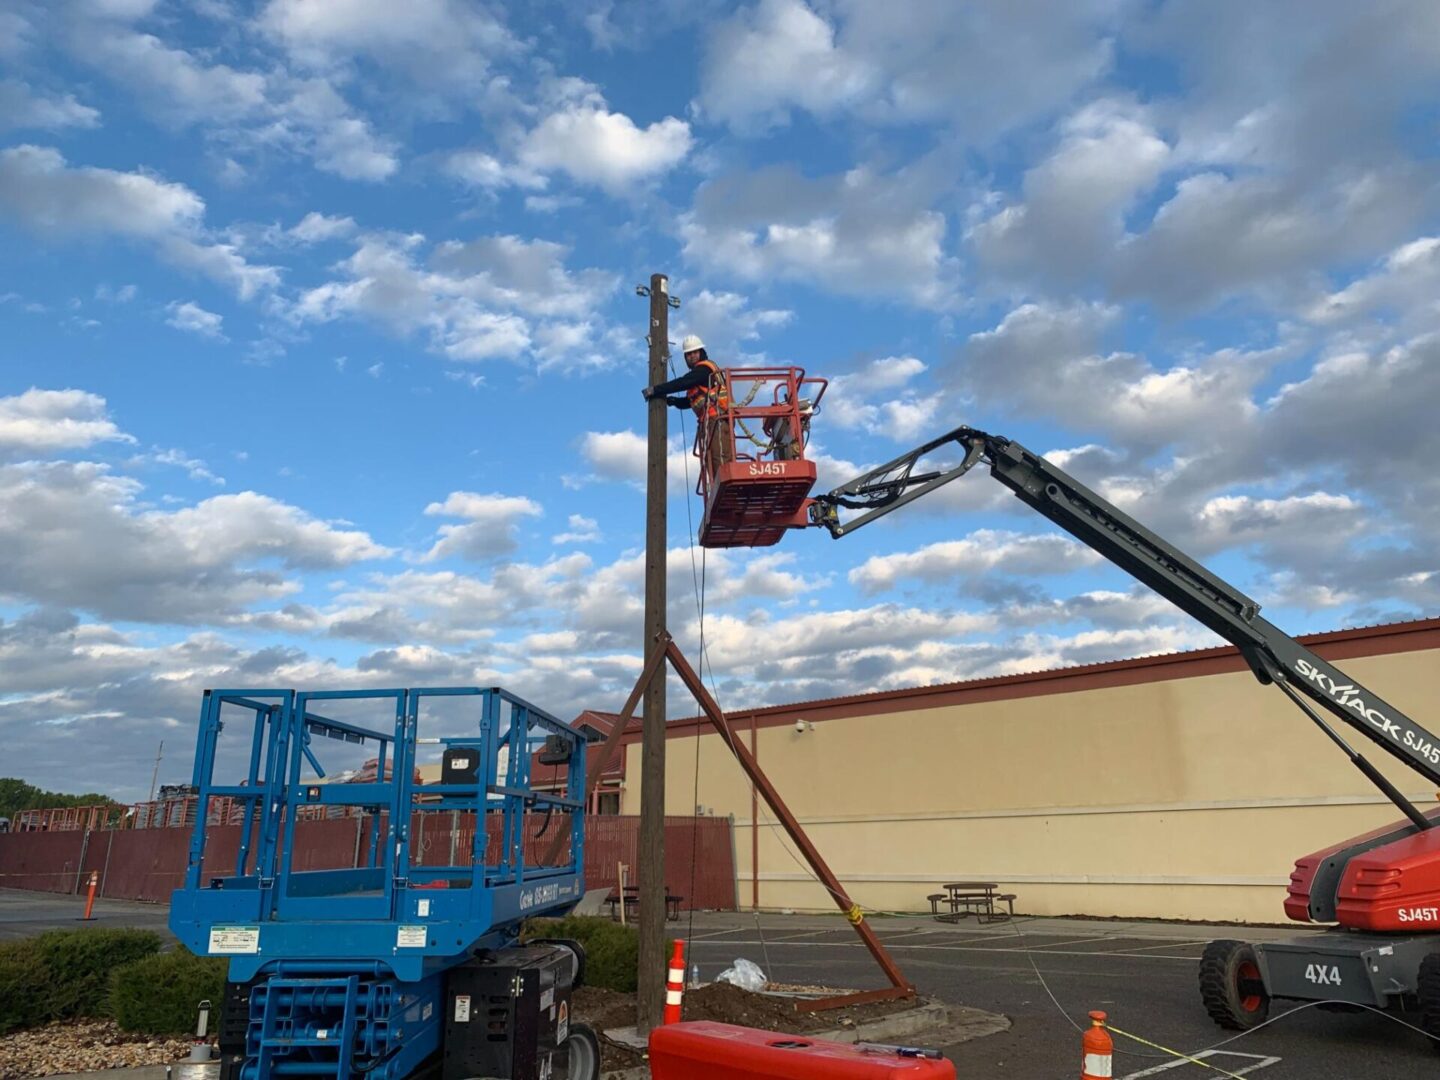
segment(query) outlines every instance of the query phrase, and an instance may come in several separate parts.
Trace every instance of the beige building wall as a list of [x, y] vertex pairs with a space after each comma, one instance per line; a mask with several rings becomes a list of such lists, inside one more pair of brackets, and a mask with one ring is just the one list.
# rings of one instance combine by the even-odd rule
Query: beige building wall
[[[1017, 910], [1029, 913], [1283, 922], [1284, 887], [1295, 858], [1401, 816], [1278, 690], [1261, 686], [1247, 670], [1192, 674], [1239, 662], [1230, 649], [1200, 654], [1046, 674], [1035, 679], [991, 680], [907, 696], [897, 712], [893, 695], [875, 695], [836, 710], [825, 703], [763, 712], [753, 736], [746, 712], [733, 717], [744, 742], [755, 740], [759, 761], [854, 899], [869, 910], [928, 911], [925, 896], [947, 880], [989, 880], [1018, 895]], [[758, 849], [759, 905], [766, 909], [827, 910], [831, 905], [764, 804], [755, 827], [750, 784], [709, 727], [674, 731], [668, 745], [667, 813], [690, 814], [698, 805], [735, 819], [738, 895], [743, 908], [752, 900], [752, 845]], [[1316, 650], [1424, 726], [1440, 730], [1433, 698], [1440, 648], [1440, 620], [1432, 633], [1406, 635], [1407, 651], [1342, 659], [1346, 650], [1400, 647], [1380, 636]], [[1345, 736], [1423, 806], [1437, 798], [1424, 780], [1343, 724]], [[639, 812], [640, 746], [631, 742], [622, 813]], [[795, 717], [810, 718], [814, 728], [798, 734]], [[1130, 685], [1097, 685], [1116, 678], [1131, 679]]]

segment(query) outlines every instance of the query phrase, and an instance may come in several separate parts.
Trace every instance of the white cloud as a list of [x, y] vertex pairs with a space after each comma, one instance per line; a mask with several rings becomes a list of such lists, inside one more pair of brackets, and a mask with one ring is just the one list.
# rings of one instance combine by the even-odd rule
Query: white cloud
[[154, 35], [135, 31], [119, 21], [79, 20], [71, 24], [70, 49], [85, 63], [97, 67], [141, 97], [150, 111], [172, 123], [231, 123], [245, 118], [261, 109], [265, 103], [266, 77], [258, 73], [239, 71], [224, 64], [206, 65], [184, 50], [170, 47]]
[[312, 157], [318, 168], [350, 180], [381, 181], [393, 175], [400, 167], [393, 140], [376, 135], [367, 120], [352, 113], [350, 107], [327, 80], [316, 78], [288, 82], [281, 91], [276, 91], [275, 120], [262, 132], [265, 140], [277, 139]]
[[467, 243], [445, 242], [433, 248], [426, 268], [416, 259], [424, 237], [369, 234], [361, 237], [353, 255], [336, 266], [346, 277], [301, 292], [290, 313], [298, 322], [325, 322], [350, 314], [377, 320], [400, 334], [427, 333], [432, 350], [454, 360], [517, 359], [533, 351], [543, 361], [545, 348], [560, 331], [553, 323], [533, 320], [585, 317], [616, 287], [613, 275], [597, 270], [569, 271], [563, 264], [569, 249], [546, 241], [527, 241], [514, 236], [483, 237]]
[[687, 156], [693, 143], [688, 123], [670, 116], [640, 128], [626, 114], [612, 112], [596, 105], [578, 104], [550, 114], [526, 136], [519, 150], [519, 162], [531, 170], [564, 172], [577, 182], [594, 184], [613, 194], [620, 194], [674, 168]]
[[1249, 495], [1223, 495], [1209, 498], [1198, 511], [1197, 531], [1201, 534], [1201, 549], [1238, 548], [1258, 544], [1270, 546], [1269, 562], [1280, 562], [1275, 557], [1276, 549], [1283, 549], [1288, 557], [1283, 560], [1293, 565], [1305, 565], [1305, 550], [1314, 546], [1333, 547], [1364, 532], [1364, 506], [1352, 496], [1313, 492], [1281, 498], [1259, 498]]
[[177, 448], [164, 449], [157, 447], [147, 454], [138, 455], [127, 463], [131, 467], [146, 465], [158, 465], [183, 469], [191, 479], [210, 483], [216, 486], [224, 486], [226, 482], [224, 478], [214, 473], [203, 460], [191, 456]]
[[443, 503], [431, 503], [425, 509], [426, 514], [469, 519], [462, 525], [445, 524], [439, 527], [437, 540], [421, 560], [428, 562], [450, 557], [483, 560], [506, 554], [518, 548], [517, 530], [522, 518], [542, 516], [543, 510], [539, 504], [526, 497], [456, 491], [451, 493]]
[[950, 182], [936, 160], [924, 159], [888, 176], [862, 166], [841, 174], [810, 180], [791, 167], [777, 166], [724, 176], [700, 185], [693, 208], [679, 219], [685, 257], [692, 265], [727, 271], [749, 281], [802, 280], [843, 294], [892, 297], [923, 307], [944, 307], [955, 299], [956, 262], [946, 248], [947, 218], [931, 205]]
[[1021, 202], [1005, 207], [971, 229], [970, 238], [980, 258], [994, 269], [1078, 286], [1093, 278], [1097, 262], [1108, 261], [1125, 234], [1124, 214], [1157, 180], [1170, 158], [1170, 147], [1155, 131], [1145, 111], [1125, 101], [1105, 100], [1083, 107], [1059, 126], [1060, 144], [1048, 158], [1025, 173]]
[[134, 438], [123, 433], [108, 415], [104, 397], [76, 389], [44, 390], [33, 387], [21, 394], [0, 398], [0, 458], [84, 448], [105, 441], [134, 442]]
[[590, 312], [614, 292], [619, 279], [611, 272], [593, 269], [570, 272], [563, 265], [571, 250], [564, 245], [544, 240], [527, 240], [514, 235], [495, 235], [467, 242], [449, 241], [436, 245], [430, 261], [436, 270], [463, 281], [466, 294], [490, 304], [544, 316], [580, 316]]
[[711, 356], [720, 357], [735, 354], [743, 343], [757, 340], [766, 332], [784, 327], [794, 320], [794, 312], [788, 309], [752, 308], [750, 298], [734, 292], [714, 291], [707, 288], [695, 295], [686, 297], [678, 320], [681, 324], [681, 332], [698, 334], [705, 342]]
[[629, 429], [615, 432], [586, 432], [581, 441], [581, 452], [587, 464], [602, 478], [614, 480], [644, 481], [647, 457], [647, 443], [646, 438]]
[[317, 168], [352, 180], [377, 181], [390, 177], [399, 167], [393, 142], [373, 132], [368, 120], [356, 114], [327, 79], [295, 76], [281, 66], [264, 70], [241, 70], [167, 43], [155, 35], [138, 30], [131, 24], [151, 13], [146, 9], [114, 9], [68, 20], [60, 37], [73, 58], [100, 70], [139, 99], [148, 113], [171, 127], [198, 127], [204, 136], [241, 155], [278, 151], [310, 157]]
[[507, 163], [487, 152], [472, 149], [454, 152], [445, 161], [443, 167], [448, 174], [470, 186], [490, 190], [513, 186], [529, 189], [544, 189], [549, 182], [544, 175], [518, 163]]
[[[577, 184], [597, 186], [611, 195], [630, 195], [683, 162], [694, 143], [688, 122], [668, 116], [641, 127], [629, 115], [611, 110], [598, 87], [580, 78], [544, 78], [537, 91], [538, 105], [513, 103], [511, 111], [522, 116], [541, 116], [531, 127], [511, 122], [499, 128], [499, 146], [493, 150], [475, 147], [454, 151], [444, 159], [443, 170], [468, 186], [494, 191], [511, 186], [537, 193], [548, 188], [553, 174], [564, 174]], [[556, 198], [532, 197], [534, 210], [550, 213], [562, 203]]]
[[[646, 437], [627, 429], [613, 432], [585, 431], [580, 440], [580, 453], [595, 478], [603, 480], [624, 482], [644, 487], [648, 457], [648, 443]], [[692, 463], [691, 447], [683, 442], [681, 434], [671, 435], [667, 453], [667, 473], [670, 492], [688, 491], [697, 477], [698, 462]]]
[[578, 514], [570, 514], [568, 520], [568, 531], [552, 536], [552, 544], [584, 543], [594, 542], [602, 539], [598, 521]]
[[[855, 428], [905, 441], [913, 441], [932, 430], [941, 401], [934, 393], [918, 388], [911, 388], [906, 385], [926, 370], [926, 365], [915, 357], [891, 357], [874, 359], [858, 372], [832, 377], [823, 405], [826, 422], [840, 427]], [[877, 396], [901, 390], [901, 396], [876, 401]]]
[[1162, 372], [1136, 354], [1102, 351], [1101, 344], [1119, 322], [1120, 309], [1102, 304], [1043, 305], [1025, 304], [1008, 313], [996, 328], [971, 335], [951, 373], [960, 392], [992, 409], [1007, 405], [1022, 415], [1050, 417], [1072, 430], [1100, 432], [1129, 449], [1152, 450], [1178, 441], [1209, 441], [1214, 432], [1242, 424], [1257, 413], [1251, 393], [1284, 353], [1280, 349], [1261, 355], [1224, 351]]
[[166, 321], [168, 325], [180, 330], [221, 341], [228, 341], [222, 331], [223, 316], [206, 310], [192, 301], [182, 302], [173, 302], [166, 307], [169, 315]]
[[964, 539], [934, 543], [913, 551], [871, 557], [848, 574], [849, 581], [869, 594], [894, 588], [901, 579], [913, 578], [928, 582], [963, 586], [965, 580], [995, 573], [1030, 576], [1066, 573], [1099, 564], [1100, 556], [1074, 540], [1053, 534], [1030, 535], [980, 529]]
[[1358, 170], [1321, 179], [1308, 178], [1301, 184], [1264, 176], [1204, 172], [1181, 180], [1173, 196], [1157, 210], [1149, 228], [1129, 242], [1118, 257], [1114, 288], [1118, 295], [1152, 298], [1171, 308], [1194, 310], [1237, 295], [1250, 295], [1289, 307], [1300, 298], [1296, 283], [1317, 267], [1339, 260], [1370, 259], [1403, 237], [1425, 202], [1423, 190], [1410, 175]]
[[57, 130], [70, 127], [93, 128], [99, 124], [100, 114], [98, 110], [80, 103], [71, 93], [60, 96], [48, 96], [37, 93], [25, 82], [14, 78], [0, 80], [0, 130], [26, 129]]
[[57, 149], [24, 144], [0, 150], [0, 206], [33, 230], [58, 234], [109, 233], [150, 238], [164, 236], [199, 226], [206, 206], [199, 196], [182, 184], [166, 182], [144, 173], [69, 166]]
[[1403, 0], [1387, 6], [1349, 4], [1343, 0], [1278, 0], [1267, 4], [1210, 5], [1204, 10], [1165, 5], [1151, 9], [1129, 32], [1137, 46], [1174, 57], [1180, 86], [1173, 109], [1182, 149], [1197, 160], [1226, 161], [1243, 166], [1320, 177], [1337, 164], [1347, 168], [1355, 162], [1393, 162], [1410, 135], [1405, 113], [1434, 93], [1435, 44], [1440, 28], [1436, 7], [1425, 0]]
[[352, 217], [328, 216], [320, 212], [312, 211], [288, 231], [287, 235], [303, 244], [315, 244], [348, 237], [356, 231], [356, 223]]
[[277, 267], [250, 263], [235, 244], [194, 239], [190, 236], [175, 234], [160, 238], [158, 248], [162, 257], [180, 267], [192, 270], [232, 288], [241, 300], [248, 300], [260, 293], [279, 287], [282, 272]]
[[134, 284], [127, 284], [118, 288], [112, 288], [107, 284], [103, 283], [96, 288], [95, 295], [96, 299], [113, 303], [130, 303], [138, 294], [138, 287]]
[[860, 59], [836, 47], [833, 27], [802, 0], [762, 0], [752, 8], [742, 9], [707, 35], [700, 102], [706, 117], [744, 129], [786, 121], [791, 107], [799, 107], [819, 115], [829, 114], [873, 92], [881, 73]]
[[484, 7], [459, 0], [413, 0], [406, 4], [404, 18], [396, 18], [395, 8], [382, 0], [271, 0], [260, 16], [260, 25], [280, 41], [299, 62], [321, 67], [343, 64], [362, 56], [408, 75], [423, 85], [449, 84], [448, 89], [459, 93], [485, 76], [493, 58], [513, 51], [518, 46], [499, 18]]
[[1308, 318], [1323, 325], [1342, 324], [1370, 314], [1386, 315], [1412, 327], [1427, 328], [1440, 327], [1440, 237], [1420, 237], [1402, 245], [1390, 253], [1372, 273], [1362, 276], [1311, 305], [1307, 313]]
[[141, 485], [94, 463], [32, 462], [0, 467], [0, 544], [8, 554], [0, 568], [0, 594], [18, 601], [83, 609], [114, 619], [183, 623], [220, 622], [258, 601], [277, 601], [299, 590], [299, 583], [279, 572], [334, 568], [390, 554], [362, 531], [339, 529], [311, 517], [298, 508], [251, 491], [213, 497], [194, 506], [166, 512], [146, 508], [140, 500]]
[[208, 241], [203, 232], [204, 201], [184, 184], [163, 181], [147, 173], [70, 166], [56, 149], [22, 145], [0, 150], [0, 212], [13, 217], [32, 232], [61, 238], [112, 235], [155, 243], [164, 258], [234, 287], [243, 299], [280, 282], [278, 269], [249, 264], [232, 245]]
[[1088, 0], [1051, 7], [1039, 18], [1032, 9], [1003, 2], [952, 3], [945, 0], [902, 0], [881, 6], [868, 0], [838, 0], [813, 6], [799, 0], [763, 0], [737, 14], [709, 34], [698, 102], [705, 114], [743, 131], [784, 121], [792, 109], [802, 109], [824, 119], [841, 112], [880, 122], [941, 122], [981, 142], [1060, 107], [1111, 66], [1118, 0]]

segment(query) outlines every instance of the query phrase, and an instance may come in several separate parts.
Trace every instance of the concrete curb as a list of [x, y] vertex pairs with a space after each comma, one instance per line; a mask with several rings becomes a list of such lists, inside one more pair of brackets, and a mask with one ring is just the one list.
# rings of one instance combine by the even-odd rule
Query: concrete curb
[[[937, 1001], [931, 1001], [904, 1012], [830, 1030], [804, 1034], [803, 1038], [851, 1044], [862, 1042], [888, 1042], [916, 1035], [923, 1036], [922, 1043], [935, 1047], [949, 1046], [1010, 1029], [1011, 1021], [1003, 1015], [963, 1006], [949, 1006]], [[647, 1080], [650, 1074], [647, 1065], [602, 1073], [601, 1080]], [[645, 1045], [634, 1034], [635, 1028], [622, 1028], [605, 1033], [611, 1040], [642, 1051]]]

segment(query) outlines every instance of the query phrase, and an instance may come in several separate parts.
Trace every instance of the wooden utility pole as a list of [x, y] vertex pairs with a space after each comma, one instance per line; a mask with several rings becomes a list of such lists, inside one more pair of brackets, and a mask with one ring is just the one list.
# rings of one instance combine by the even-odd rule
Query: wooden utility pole
[[[664, 675], [652, 679], [644, 694], [643, 707], [640, 831], [637, 856], [639, 895], [639, 935], [637, 1005], [637, 1029], [642, 1038], [662, 1022], [667, 962], [664, 947], [665, 912], [664, 837], [666, 723]], [[663, 650], [666, 624], [667, 482], [667, 404], [660, 396], [649, 402], [648, 434], [646, 550], [646, 595], [644, 653], [648, 666], [654, 652]], [[669, 292], [667, 276], [653, 273], [649, 287], [649, 386], [667, 380]]]
[[149, 800], [151, 802], [155, 801], [156, 788], [158, 777], [158, 770], [160, 766], [163, 754], [163, 740], [161, 740], [158, 747], [152, 777]]

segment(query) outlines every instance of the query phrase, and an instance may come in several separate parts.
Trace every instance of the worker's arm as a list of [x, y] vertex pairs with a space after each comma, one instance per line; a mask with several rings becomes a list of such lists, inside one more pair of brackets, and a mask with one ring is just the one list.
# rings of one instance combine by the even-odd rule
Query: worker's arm
[[690, 407], [689, 399], [683, 395], [667, 396], [664, 400], [669, 407], [680, 409], [685, 409]]
[[684, 374], [674, 379], [650, 387], [647, 397], [667, 396], [709, 384], [711, 373], [709, 369], [698, 365]]

